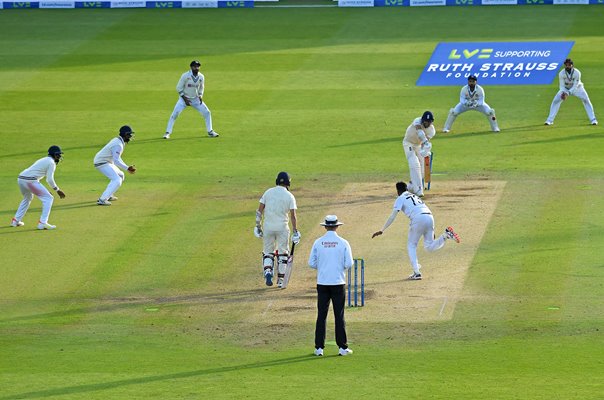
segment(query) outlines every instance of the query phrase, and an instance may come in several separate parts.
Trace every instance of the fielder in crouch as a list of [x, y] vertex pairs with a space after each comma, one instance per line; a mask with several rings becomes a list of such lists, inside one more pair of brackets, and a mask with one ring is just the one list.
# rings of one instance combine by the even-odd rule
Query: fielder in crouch
[[408, 162], [410, 175], [409, 191], [423, 198], [423, 177], [424, 157], [430, 154], [432, 146], [430, 141], [436, 134], [433, 123], [435, 119], [431, 111], [425, 111], [421, 118], [416, 118], [407, 129], [403, 141], [403, 148]]
[[488, 105], [485, 101], [485, 94], [483, 88], [477, 84], [477, 77], [471, 74], [468, 78], [468, 84], [462, 87], [460, 94], [460, 101], [454, 108], [450, 109], [443, 131], [445, 133], [449, 132], [457, 116], [467, 111], [473, 110], [480, 112], [486, 116], [493, 132], [500, 132], [495, 114], [495, 110]]
[[121, 156], [124, 150], [125, 144], [129, 142], [135, 134], [129, 126], [121, 126], [118, 137], [114, 138], [95, 155], [94, 161], [94, 165], [96, 169], [110, 180], [108, 186], [98, 199], [97, 204], [103, 206], [110, 206], [112, 201], [118, 200], [114, 195], [123, 183], [125, 176], [120, 168], [133, 174], [137, 171], [134, 165], [129, 166], [122, 160]]
[[190, 63], [190, 71], [183, 73], [176, 87], [177, 92], [180, 96], [169, 119], [164, 137], [162, 138], [169, 139], [173, 129], [174, 124], [179, 115], [187, 106], [191, 106], [197, 110], [204, 118], [208, 136], [212, 138], [220, 135], [213, 130], [211, 112], [203, 101], [204, 87], [205, 79], [204, 75], [199, 72], [201, 63], [195, 60]]
[[421, 267], [418, 261], [417, 252], [417, 248], [420, 238], [424, 237], [424, 247], [429, 251], [435, 251], [443, 247], [447, 239], [451, 239], [459, 243], [460, 241], [459, 235], [454, 231], [452, 227], [447, 227], [442, 235], [436, 238], [434, 232], [434, 221], [433, 216], [430, 210], [423, 202], [420, 198], [407, 190], [407, 186], [405, 182], [399, 182], [395, 184], [398, 195], [395, 201], [392, 213], [381, 230], [374, 233], [372, 238], [382, 235], [385, 230], [390, 226], [395, 219], [399, 211], [403, 212], [409, 217], [410, 222], [407, 246], [408, 254], [411, 264], [413, 272], [408, 278], [410, 280], [422, 280]]
[[255, 237], [263, 238], [263, 270], [266, 286], [273, 286], [275, 255], [278, 262], [278, 287], [282, 287], [285, 276], [289, 254], [289, 221], [291, 216], [292, 227], [294, 231], [292, 241], [297, 244], [302, 236], [297, 229], [297, 222], [296, 211], [297, 207], [295, 198], [289, 190], [290, 184], [290, 178], [287, 172], [280, 172], [276, 179], [276, 186], [265, 191], [259, 202], [259, 206], [256, 212], [256, 226], [254, 230]]
[[346, 240], [337, 235], [336, 230], [342, 224], [335, 215], [327, 215], [324, 223], [319, 224], [325, 227], [326, 233], [314, 242], [308, 261], [310, 267], [317, 270], [317, 317], [315, 331], [315, 348], [314, 355], [323, 357], [323, 350], [325, 346], [326, 326], [326, 319], [328, 314], [330, 302], [333, 303], [335, 326], [335, 335], [340, 357], [352, 354], [352, 350], [348, 348], [344, 314], [345, 302], [345, 271], [351, 268], [354, 262], [350, 245]]
[[18, 177], [18, 184], [23, 197], [16, 213], [11, 222], [11, 227], [18, 227], [24, 225], [23, 219], [30, 205], [34, 195], [39, 198], [42, 203], [42, 213], [37, 228], [41, 230], [51, 230], [57, 227], [48, 223], [48, 220], [54, 199], [52, 195], [39, 181], [45, 177], [48, 184], [53, 190], [55, 190], [61, 199], [65, 198], [64, 192], [60, 190], [54, 179], [54, 173], [59, 162], [61, 161], [63, 152], [59, 146], [53, 145], [48, 150], [48, 156], [41, 158], [28, 168], [21, 172]]
[[588, 117], [592, 125], [598, 125], [593, 106], [581, 80], [581, 72], [575, 68], [572, 59], [568, 58], [564, 61], [565, 68], [559, 72], [559, 90], [556, 94], [550, 106], [550, 112], [544, 124], [547, 125], [553, 125], [556, 116], [559, 110], [561, 103], [569, 97], [567, 96], [575, 96], [579, 98], [583, 104]]

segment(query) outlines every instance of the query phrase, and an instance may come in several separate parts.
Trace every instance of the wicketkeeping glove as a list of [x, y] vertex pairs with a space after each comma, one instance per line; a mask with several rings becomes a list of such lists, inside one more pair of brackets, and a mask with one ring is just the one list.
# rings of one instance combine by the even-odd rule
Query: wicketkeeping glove
[[297, 230], [293, 233], [292, 237], [292, 241], [294, 244], [298, 244], [300, 242], [301, 236], [300, 232]]

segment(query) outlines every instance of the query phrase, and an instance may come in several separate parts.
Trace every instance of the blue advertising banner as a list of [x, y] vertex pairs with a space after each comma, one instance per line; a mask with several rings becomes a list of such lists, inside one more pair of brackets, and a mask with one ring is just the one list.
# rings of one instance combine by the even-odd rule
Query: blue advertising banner
[[476, 75], [482, 84], [489, 85], [530, 85], [551, 84], [574, 45], [572, 40], [562, 42], [461, 42], [439, 43], [416, 83], [417, 86], [440, 86], [465, 85], [469, 75]]

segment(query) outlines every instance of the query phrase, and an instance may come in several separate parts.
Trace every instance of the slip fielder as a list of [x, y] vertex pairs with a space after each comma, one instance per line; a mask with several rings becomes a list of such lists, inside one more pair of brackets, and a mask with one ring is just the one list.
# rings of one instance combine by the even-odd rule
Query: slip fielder
[[559, 90], [556, 94], [550, 106], [550, 112], [544, 124], [547, 125], [553, 125], [556, 116], [559, 110], [561, 103], [569, 96], [575, 96], [579, 98], [583, 104], [588, 117], [592, 125], [598, 125], [593, 106], [581, 80], [581, 72], [575, 68], [572, 59], [568, 58], [564, 61], [565, 68], [560, 71], [559, 76]]

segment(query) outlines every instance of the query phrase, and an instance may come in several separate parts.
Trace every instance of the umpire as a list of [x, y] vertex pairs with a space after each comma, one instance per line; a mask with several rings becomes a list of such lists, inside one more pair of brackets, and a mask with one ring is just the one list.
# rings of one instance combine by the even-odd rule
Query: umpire
[[345, 270], [351, 268], [353, 264], [352, 252], [349, 242], [337, 235], [336, 230], [342, 224], [335, 215], [328, 215], [321, 225], [325, 227], [326, 233], [314, 242], [309, 259], [309, 266], [317, 271], [317, 306], [318, 310], [315, 333], [315, 349], [314, 354], [322, 357], [325, 344], [326, 328], [326, 322], [330, 301], [333, 303], [335, 322], [335, 328], [336, 342], [339, 348], [339, 355], [344, 356], [352, 354], [352, 350], [348, 348], [344, 314], [345, 298]]

